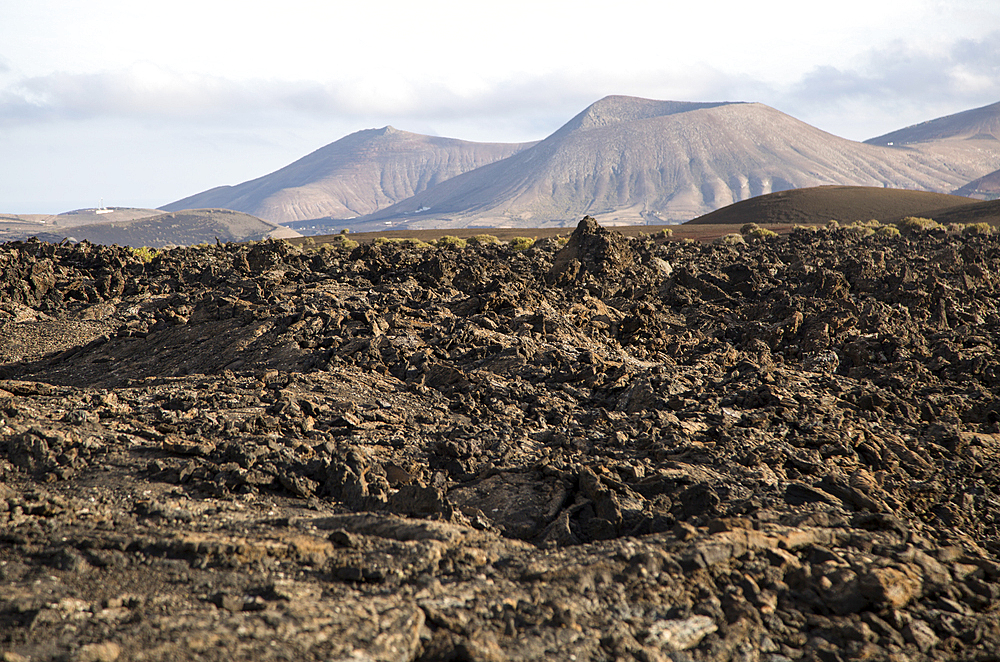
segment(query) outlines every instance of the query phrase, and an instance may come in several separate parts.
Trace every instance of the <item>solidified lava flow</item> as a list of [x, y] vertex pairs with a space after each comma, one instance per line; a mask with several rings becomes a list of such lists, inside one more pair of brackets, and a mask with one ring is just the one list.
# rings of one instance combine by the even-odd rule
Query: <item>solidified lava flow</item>
[[112, 246], [15, 242], [0, 245], [0, 645], [6, 660], [537, 660], [542, 659], [784, 662], [788, 660], [985, 660], [1000, 650], [1000, 399], [1000, 237], [935, 229], [897, 236], [858, 226], [710, 244], [625, 237], [586, 217], [567, 241], [541, 240], [525, 251], [501, 242], [465, 246], [390, 241], [322, 251], [274, 241], [171, 249], [154, 254]]

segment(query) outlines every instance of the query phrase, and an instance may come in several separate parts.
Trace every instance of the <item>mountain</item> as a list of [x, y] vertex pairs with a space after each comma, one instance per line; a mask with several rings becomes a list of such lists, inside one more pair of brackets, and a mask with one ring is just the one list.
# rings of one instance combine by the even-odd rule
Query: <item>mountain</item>
[[161, 210], [145, 208], [115, 207], [102, 207], [96, 208], [85, 208], [61, 213], [52, 218], [52, 222], [59, 227], [75, 227], [87, 225], [129, 222], [138, 219], [162, 214]]
[[955, 195], [965, 196], [982, 200], [993, 200], [1000, 199], [1000, 170], [997, 170], [971, 182], [968, 184], [954, 191]]
[[48, 232], [32, 233], [40, 239], [57, 242], [67, 238], [75, 242], [86, 240], [96, 244], [160, 248], [168, 246], [187, 246], [201, 243], [228, 242], [240, 242], [270, 238], [290, 238], [300, 236], [298, 232], [278, 226], [247, 214], [226, 209], [198, 209], [179, 212], [165, 213], [117, 222], [50, 228]]
[[750, 222], [762, 224], [813, 224], [836, 220], [846, 223], [876, 219], [885, 223], [896, 222], [907, 216], [931, 216], [936, 212], [972, 203], [968, 198], [933, 192], [850, 186], [825, 186], [776, 192], [735, 203], [688, 222], [690, 224], [727, 224], [738, 225]]
[[959, 159], [930, 150], [906, 149], [858, 143], [834, 136], [760, 103], [693, 103], [612, 96], [596, 102], [543, 141], [509, 157], [455, 177], [377, 213], [356, 220], [355, 229], [369, 229], [402, 224], [412, 227], [537, 226], [572, 223], [586, 213], [607, 224], [674, 222], [696, 217], [741, 200], [785, 189], [835, 185], [950, 191], [1000, 166], [1000, 150], [976, 153], [976, 158]]
[[865, 141], [866, 144], [877, 145], [905, 145], [950, 140], [981, 140], [996, 141], [1000, 140], [1000, 102], [935, 119], [894, 131]]
[[163, 206], [164, 211], [178, 211], [183, 209], [217, 207], [246, 212], [275, 223], [285, 223], [321, 217], [350, 218], [372, 213], [407, 198], [451, 177], [514, 154], [532, 144], [479, 143], [410, 133], [388, 127], [359, 131], [326, 146], [268, 175], [234, 186], [220, 186]]

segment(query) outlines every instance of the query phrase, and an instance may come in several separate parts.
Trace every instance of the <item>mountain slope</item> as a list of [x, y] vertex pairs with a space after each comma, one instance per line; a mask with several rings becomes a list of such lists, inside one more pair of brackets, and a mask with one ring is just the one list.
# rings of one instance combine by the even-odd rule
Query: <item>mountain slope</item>
[[270, 238], [288, 238], [300, 236], [298, 232], [272, 224], [247, 214], [226, 209], [199, 209], [167, 213], [114, 223], [90, 224], [60, 229], [54, 228], [48, 233], [37, 233], [39, 239], [57, 242], [69, 237], [74, 241], [86, 240], [96, 244], [160, 248], [167, 246], [185, 246], [203, 243], [226, 242], [240, 242]]
[[1000, 198], [1000, 170], [997, 170], [971, 182], [953, 192], [957, 195], [979, 199], [986, 200], [995, 200]]
[[608, 97], [592, 105], [542, 142], [503, 160], [453, 178], [380, 212], [358, 220], [356, 229], [372, 229], [390, 223], [406, 223], [412, 227], [453, 226], [523, 226], [571, 223], [588, 213], [603, 222], [620, 224], [687, 220], [744, 199], [781, 190], [833, 184], [950, 191], [1000, 165], [1000, 152], [980, 157], [977, 162], [956, 164], [936, 153], [867, 145], [836, 137], [760, 103], [701, 104], [657, 101], [627, 97]]
[[900, 145], [958, 139], [989, 140], [1000, 140], [1000, 102], [931, 120], [897, 130], [865, 141], [866, 144], [877, 145], [886, 145], [890, 143]]
[[217, 187], [166, 205], [161, 209], [168, 211], [196, 208], [219, 207], [242, 211], [276, 223], [283, 223], [320, 217], [351, 218], [377, 211], [449, 178], [513, 154], [527, 146], [522, 144], [480, 143], [421, 135], [386, 127], [356, 132], [324, 147], [268, 175], [234, 186]]
[[971, 203], [969, 199], [953, 195], [921, 191], [849, 186], [825, 186], [776, 192], [735, 203], [688, 222], [690, 224], [731, 224], [736, 225], [752, 222], [763, 224], [814, 224], [835, 220], [846, 223], [876, 219], [885, 223], [895, 222], [907, 216], [932, 216], [935, 212]]

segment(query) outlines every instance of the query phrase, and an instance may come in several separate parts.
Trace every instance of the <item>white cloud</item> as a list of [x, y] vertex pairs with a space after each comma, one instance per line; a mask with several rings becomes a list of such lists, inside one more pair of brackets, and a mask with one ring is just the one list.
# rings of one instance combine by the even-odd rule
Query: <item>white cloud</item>
[[467, 139], [511, 142], [542, 139], [592, 102], [610, 93], [691, 101], [761, 101], [830, 132], [854, 139], [865, 139], [913, 123], [997, 101], [1000, 88], [1000, 12], [994, 0], [846, 0], [816, 23], [817, 7], [797, 0], [764, 3], [665, 3], [659, 0], [627, 0], [613, 11], [597, 0], [513, 0], [497, 4], [431, 0], [425, 2], [327, 3], [289, 0], [279, 5], [249, 0], [239, 6], [213, 0], [182, 0], [161, 4], [114, 0], [35, 0], [5, 7], [0, 29], [0, 133], [6, 164], [0, 163], [0, 211], [9, 211], [16, 193], [21, 208], [54, 197], [53, 182], [63, 189], [59, 201], [82, 196], [78, 206], [94, 204], [93, 196], [125, 196], [125, 182], [145, 204], [162, 204], [206, 188], [259, 176], [352, 131], [391, 124], [405, 130]]
[[785, 111], [835, 133], [856, 139], [865, 139], [914, 123], [1000, 101], [1000, 30], [978, 39], [960, 39], [947, 43], [920, 45], [899, 41], [866, 52], [858, 56], [851, 67], [818, 66], [797, 81], [780, 91], [775, 100]]

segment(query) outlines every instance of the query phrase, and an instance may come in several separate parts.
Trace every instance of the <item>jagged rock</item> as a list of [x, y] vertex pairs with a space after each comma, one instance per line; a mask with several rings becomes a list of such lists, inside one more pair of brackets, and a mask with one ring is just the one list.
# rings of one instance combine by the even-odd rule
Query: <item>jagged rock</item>
[[279, 242], [164, 250], [145, 262], [129, 248], [18, 242], [0, 246], [0, 608], [5, 655], [55, 660], [146, 655], [152, 659], [620, 659], [779, 662], [783, 659], [966, 659], [1000, 648], [997, 467], [1000, 462], [1000, 354], [998, 350], [1000, 237], [942, 232], [896, 238], [841, 229], [793, 233], [732, 246], [628, 238], [585, 219], [566, 244], [542, 239], [526, 252], [501, 244], [465, 247], [379, 242], [348, 251], [304, 249]]

